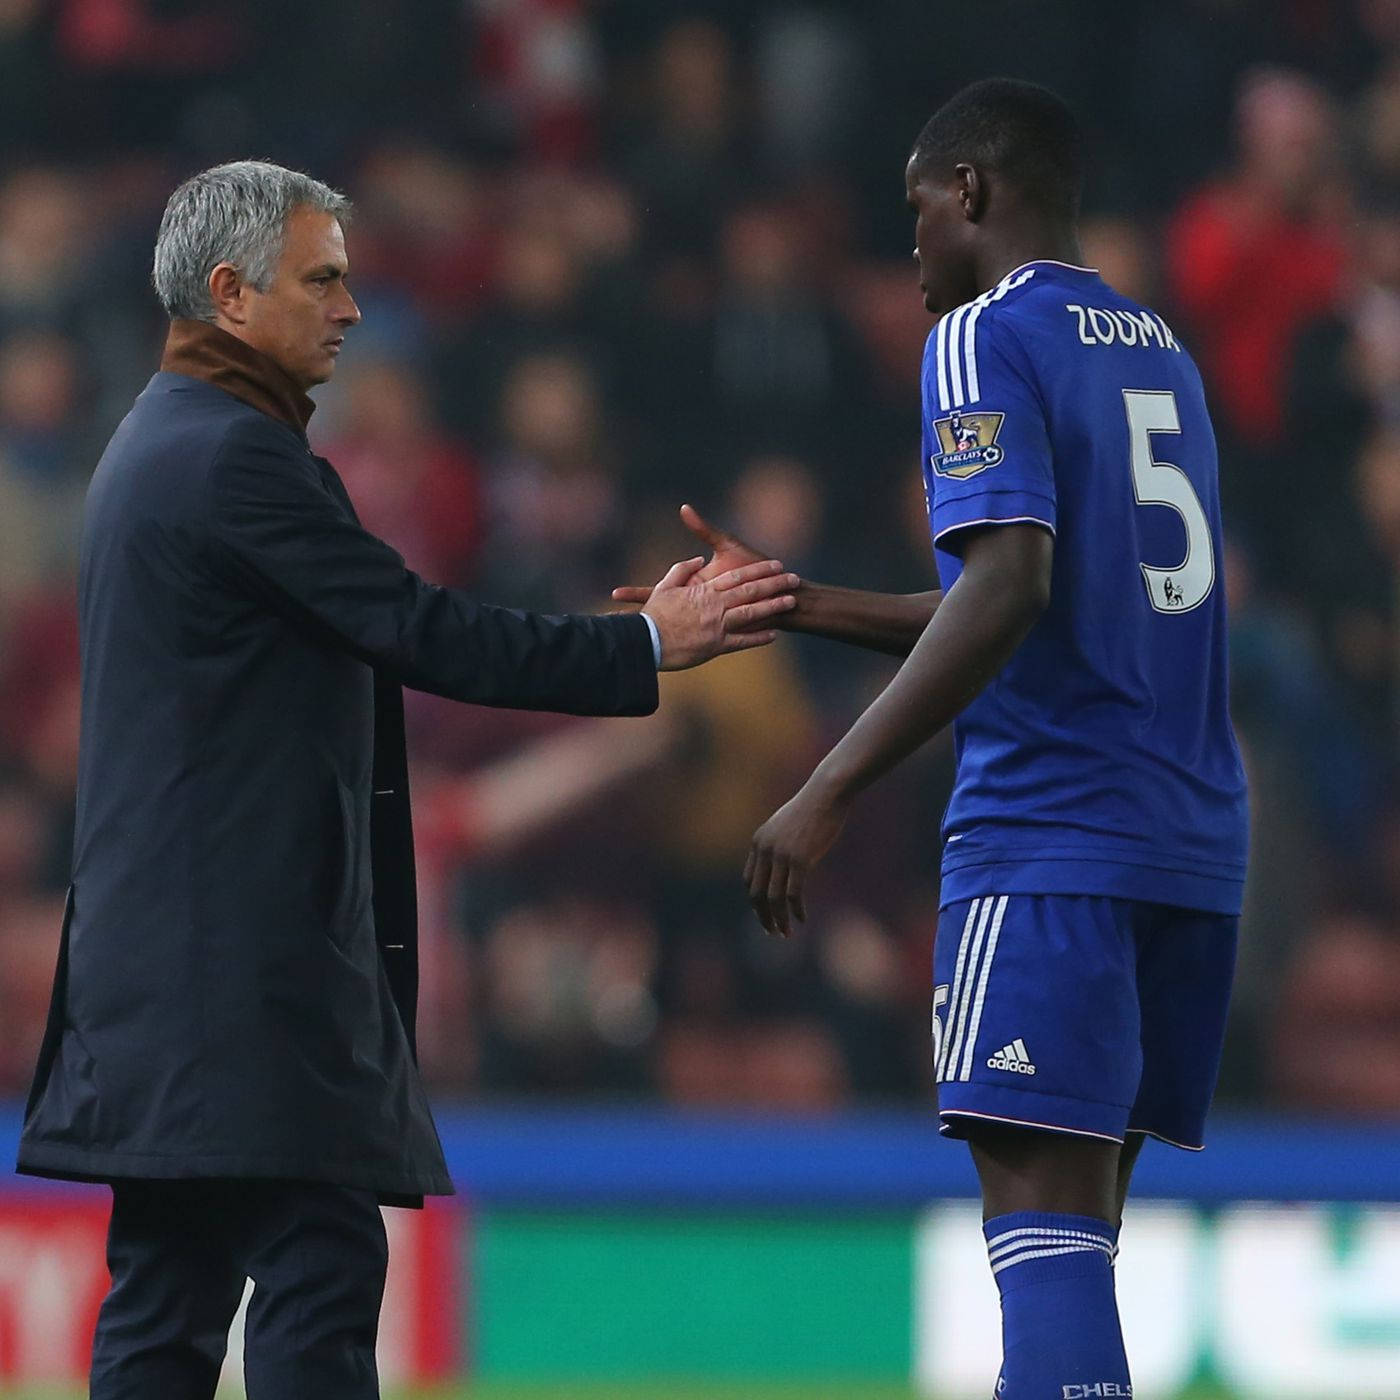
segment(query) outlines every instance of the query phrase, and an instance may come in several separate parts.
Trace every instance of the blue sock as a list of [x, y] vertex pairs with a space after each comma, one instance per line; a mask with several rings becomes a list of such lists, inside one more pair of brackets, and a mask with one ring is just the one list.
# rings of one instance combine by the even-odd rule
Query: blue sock
[[[1003, 1400], [1005, 1393], [1005, 1371], [1003, 1367], [999, 1372], [993, 1393], [994, 1400]], [[1116, 1270], [1116, 1263], [1120, 1250], [1120, 1245], [1115, 1238], [1110, 1256], [1110, 1267]]]
[[1116, 1249], [1117, 1230], [1102, 1219], [1037, 1212], [1018, 1212], [988, 1220], [984, 1227], [990, 1261], [1002, 1299], [1004, 1359], [996, 1400], [1126, 1400], [1132, 1393], [1116, 1304], [1112, 1259]]
[[[1002, 1400], [1005, 1395], [1005, 1371], [1004, 1366], [999, 1372], [994, 1388], [993, 1394], [994, 1400]], [[1110, 1256], [1110, 1267], [1116, 1270], [1116, 1263], [1120, 1250], [1120, 1245], [1115, 1238]]]

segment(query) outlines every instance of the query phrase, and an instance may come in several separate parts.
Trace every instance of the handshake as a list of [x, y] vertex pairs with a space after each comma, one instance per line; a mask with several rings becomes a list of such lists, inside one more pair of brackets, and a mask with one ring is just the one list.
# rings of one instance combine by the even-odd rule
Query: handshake
[[660, 640], [662, 670], [678, 670], [696, 666], [716, 656], [768, 644], [776, 638], [776, 620], [796, 607], [795, 592], [802, 580], [785, 570], [779, 561], [765, 559], [733, 536], [713, 528], [688, 504], [680, 510], [686, 526], [713, 551], [708, 563], [700, 556], [674, 564], [653, 588], [626, 586], [613, 590], [614, 601], [639, 605], [655, 626]]

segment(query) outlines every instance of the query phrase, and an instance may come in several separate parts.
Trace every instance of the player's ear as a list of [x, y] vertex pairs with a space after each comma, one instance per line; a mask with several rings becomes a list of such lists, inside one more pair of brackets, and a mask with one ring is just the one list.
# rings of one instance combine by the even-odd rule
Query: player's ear
[[967, 163], [959, 163], [955, 168], [954, 174], [956, 195], [964, 217], [969, 222], [977, 222], [981, 219], [986, 197], [986, 187], [977, 168]]

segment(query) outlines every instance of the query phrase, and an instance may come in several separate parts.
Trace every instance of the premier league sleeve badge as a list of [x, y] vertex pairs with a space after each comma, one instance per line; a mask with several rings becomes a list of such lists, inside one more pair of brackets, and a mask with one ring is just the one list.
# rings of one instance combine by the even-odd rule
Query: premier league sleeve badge
[[998, 464], [1004, 459], [1004, 451], [996, 442], [1006, 415], [996, 412], [954, 413], [934, 421], [933, 426], [939, 450], [930, 457], [930, 466], [936, 475], [957, 480], [966, 479]]

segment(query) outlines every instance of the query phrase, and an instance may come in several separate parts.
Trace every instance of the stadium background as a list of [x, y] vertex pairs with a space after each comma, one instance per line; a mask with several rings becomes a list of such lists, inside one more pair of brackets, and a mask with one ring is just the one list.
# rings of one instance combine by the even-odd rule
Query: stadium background
[[[70, 853], [78, 700], [72, 576], [81, 493], [103, 442], [156, 363], [163, 324], [147, 282], [153, 231], [174, 182], [219, 160], [258, 154], [307, 169], [352, 194], [351, 282], [365, 314], [313, 419], [312, 439], [339, 467], [363, 517], [427, 576], [520, 607], [583, 611], [691, 549], [673, 510], [686, 499], [812, 578], [902, 591], [931, 586], [918, 478], [916, 365], [924, 333], [901, 183], [906, 149], [929, 111], [965, 81], [997, 71], [1046, 81], [1075, 103], [1091, 137], [1084, 252], [1114, 286], [1161, 309], [1205, 369], [1221, 441], [1237, 722], [1252, 776], [1255, 836], [1240, 975], [1212, 1150], [1198, 1160], [1150, 1150], [1141, 1175], [1153, 1203], [1125, 1236], [1122, 1273], [1143, 1395], [1400, 1396], [1400, 1218], [1382, 1203], [1400, 1199], [1400, 807], [1396, 761], [1400, 531], [1400, 4], [1395, 0], [983, 0], [977, 4], [602, 0], [0, 0], [0, 1097], [0, 1146], [11, 1146], [46, 1006]], [[762, 938], [736, 878], [750, 834], [890, 674], [889, 663], [821, 642], [786, 639], [773, 648], [665, 679], [656, 719], [602, 722], [484, 711], [411, 696], [424, 949], [422, 1052], [462, 1191], [457, 1206], [395, 1221], [402, 1234], [385, 1340], [385, 1374], [408, 1385], [470, 1376], [532, 1395], [822, 1395], [983, 1394], [996, 1305], [967, 1212], [963, 1154], [932, 1140], [927, 1049], [929, 958], [949, 746], [940, 741], [867, 796], [812, 893], [813, 924], [789, 944]], [[76, 1374], [100, 1283], [101, 1194], [11, 1185], [0, 1191], [0, 1395]]]

